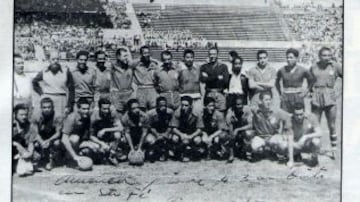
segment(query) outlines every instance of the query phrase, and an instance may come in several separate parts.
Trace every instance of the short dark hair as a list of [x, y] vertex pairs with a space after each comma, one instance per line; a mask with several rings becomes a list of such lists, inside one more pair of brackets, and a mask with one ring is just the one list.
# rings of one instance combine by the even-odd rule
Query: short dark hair
[[296, 110], [304, 110], [305, 108], [304, 103], [298, 102], [296, 104], [295, 102], [292, 112], [294, 112]]
[[98, 106], [100, 109], [102, 105], [105, 104], [109, 104], [110, 106], [111, 102], [108, 98], [100, 98], [98, 102]]
[[83, 55], [87, 57], [87, 60], [89, 56], [89, 52], [85, 50], [80, 50], [78, 53], [77, 51], [76, 58], [77, 59], [81, 56]]
[[150, 47], [146, 45], [142, 46], [140, 48], [140, 54], [143, 54], [143, 50], [145, 49], [149, 49], [150, 51]]
[[205, 97], [204, 100], [204, 106], [206, 106], [212, 102], [216, 103], [214, 102], [216, 102], [214, 98], [210, 97]]
[[161, 59], [163, 62], [164, 58], [163, 60], [164, 55], [168, 55], [171, 56], [172, 59], [173, 57], [172, 53], [168, 50], [165, 50], [161, 52], [160, 57], [161, 55]]
[[234, 50], [230, 50], [232, 51], [228, 51], [230, 52], [228, 53], [231, 57], [235, 58], [238, 57], [238, 53]]
[[54, 105], [53, 100], [52, 99], [48, 97], [43, 97], [45, 98], [42, 98], [40, 102], [40, 106], [41, 106], [45, 103], [51, 103], [53, 107]]
[[258, 50], [257, 55], [257, 59], [259, 59], [260, 54], [266, 54], [266, 56], [268, 56], [268, 52], [267, 51], [262, 49], [263, 50]]
[[116, 56], [120, 56], [121, 54], [121, 52], [127, 52], [127, 49], [122, 47], [117, 49], [115, 54]]
[[320, 57], [324, 51], [331, 51], [329, 52], [333, 51], [328, 47], [324, 46], [319, 50], [318, 55]]
[[127, 103], [127, 106], [128, 110], [131, 110], [131, 106], [135, 103], [138, 103], [139, 104], [138, 100], [134, 98], [130, 99]]
[[187, 53], [188, 55], [189, 53], [193, 55], [194, 58], [195, 56], [195, 52], [191, 49], [185, 49], [183, 55], [184, 59]]
[[219, 53], [219, 49], [217, 47], [213, 46], [209, 48], [208, 52], [210, 52], [212, 50], [216, 50], [217, 52], [218, 53]]
[[181, 99], [181, 101], [185, 101], [189, 102], [190, 106], [191, 105], [193, 104], [193, 100], [192, 97], [188, 96], [182, 96]]
[[299, 55], [299, 51], [297, 49], [293, 48], [288, 48], [290, 49], [287, 49], [286, 53], [286, 57], [288, 54], [292, 54], [297, 58]]
[[161, 101], [165, 101], [167, 104], [167, 101], [165, 97], [161, 96], [160, 96], [156, 98], [156, 105], [158, 105]]
[[96, 60], [98, 57], [98, 55], [104, 54], [106, 57], [106, 53], [103, 51], [101, 50], [97, 50], [99, 51], [96, 51], [94, 55]]
[[80, 97], [77, 102], [77, 107], [80, 108], [82, 104], [86, 104], [90, 105], [89, 101], [86, 99], [88, 98]]
[[14, 107], [14, 111], [15, 115], [17, 114], [19, 110], [29, 110], [29, 107], [26, 105], [28, 104], [20, 103], [18, 104]]
[[243, 64], [243, 58], [241, 56], [237, 56], [233, 59], [232, 64], [234, 65], [235, 64], [235, 60], [239, 59], [241, 64]]
[[273, 97], [273, 95], [271, 91], [269, 90], [264, 91], [260, 92], [259, 97], [261, 101], [263, 99], [265, 95], [269, 95], [272, 99]]

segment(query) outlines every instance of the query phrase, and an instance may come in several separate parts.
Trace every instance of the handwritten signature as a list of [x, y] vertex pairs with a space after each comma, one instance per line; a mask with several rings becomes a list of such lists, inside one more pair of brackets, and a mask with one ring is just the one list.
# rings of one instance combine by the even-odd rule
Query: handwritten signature
[[67, 175], [59, 178], [54, 182], [54, 185], [57, 186], [64, 184], [106, 184], [110, 185], [119, 184], [124, 184], [124, 183], [131, 186], [136, 185], [140, 185], [140, 182], [137, 181], [137, 179], [131, 176], [122, 176], [102, 177], [80, 177], [71, 175]]

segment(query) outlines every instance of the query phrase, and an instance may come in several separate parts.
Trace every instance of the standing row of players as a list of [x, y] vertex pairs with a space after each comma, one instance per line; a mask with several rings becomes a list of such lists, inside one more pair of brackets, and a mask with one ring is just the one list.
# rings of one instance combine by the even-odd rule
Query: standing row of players
[[[265, 153], [275, 157], [283, 156], [289, 159], [288, 164], [292, 167], [294, 154], [298, 160], [301, 152], [311, 151], [316, 165], [321, 133], [318, 123], [324, 111], [327, 118], [332, 146], [336, 149], [336, 97], [334, 87], [336, 79], [342, 76], [341, 67], [332, 60], [332, 51], [324, 46], [319, 52], [319, 61], [308, 70], [297, 64], [299, 53], [296, 49], [289, 49], [286, 53], [288, 65], [277, 71], [268, 64], [268, 54], [264, 49], [257, 52], [258, 63], [245, 74], [242, 70], [243, 59], [234, 53], [230, 74], [226, 65], [218, 61], [218, 49], [210, 48], [208, 62], [199, 68], [194, 63], [195, 53], [191, 50], [184, 50], [184, 66], [174, 67], [171, 51], [163, 51], [161, 55], [162, 64], [150, 57], [150, 49], [145, 46], [140, 49], [141, 58], [131, 62], [127, 49], [120, 48], [116, 52], [117, 61], [109, 66], [105, 66], [106, 54], [100, 51], [96, 53], [96, 69], [87, 66], [88, 52], [80, 51], [77, 55], [77, 67], [71, 70], [60, 65], [57, 51], [50, 54], [50, 65], [37, 74], [31, 82], [30, 89], [23, 72], [24, 67], [22, 57], [15, 54], [14, 61], [15, 70], [14, 89], [15, 116], [13, 137], [14, 157], [18, 153], [26, 159], [33, 158], [36, 148], [46, 156], [47, 168], [53, 168], [56, 151], [63, 147], [76, 163], [81, 155], [91, 156], [95, 161], [107, 161], [115, 164], [126, 159], [128, 151], [145, 150], [147, 159], [151, 161], [170, 158], [185, 161], [206, 158], [225, 158], [231, 163], [234, 158], [234, 153], [250, 160], [256, 160]], [[28, 120], [31, 100], [26, 96], [31, 88], [42, 97], [40, 104], [41, 110], [34, 110], [32, 120]], [[310, 93], [312, 97], [312, 114], [305, 114], [304, 99]], [[272, 103], [275, 87], [281, 95], [281, 109], [277, 109]], [[307, 89], [302, 87], [307, 80]], [[202, 89], [200, 83], [204, 83], [205, 89]], [[293, 114], [291, 117], [286, 111]]]

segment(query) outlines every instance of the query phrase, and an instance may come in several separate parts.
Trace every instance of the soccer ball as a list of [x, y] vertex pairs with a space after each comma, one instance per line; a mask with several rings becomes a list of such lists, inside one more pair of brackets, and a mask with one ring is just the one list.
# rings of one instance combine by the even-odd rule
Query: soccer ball
[[87, 171], [92, 170], [92, 167], [93, 163], [92, 159], [88, 157], [83, 156], [81, 157], [80, 157], [78, 162], [79, 170], [83, 171]]
[[128, 155], [129, 163], [129, 164], [134, 165], [143, 165], [145, 157], [144, 154], [144, 152], [140, 151], [130, 151]]

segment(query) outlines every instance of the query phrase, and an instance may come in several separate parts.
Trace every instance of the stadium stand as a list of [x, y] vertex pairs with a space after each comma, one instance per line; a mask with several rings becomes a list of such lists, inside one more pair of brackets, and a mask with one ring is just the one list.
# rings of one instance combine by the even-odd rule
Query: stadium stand
[[277, 41], [288, 41], [283, 31], [277, 15], [274, 10], [268, 7], [235, 7], [204, 5], [170, 5], [165, 7], [165, 9], [161, 9], [160, 5], [138, 4], [134, 4], [135, 11], [140, 15], [142, 13], [149, 13], [160, 12], [160, 18], [151, 18], [151, 27], [158, 31], [175, 30], [179, 30], [188, 29], [194, 33], [203, 37], [209, 40], [244, 40]]

